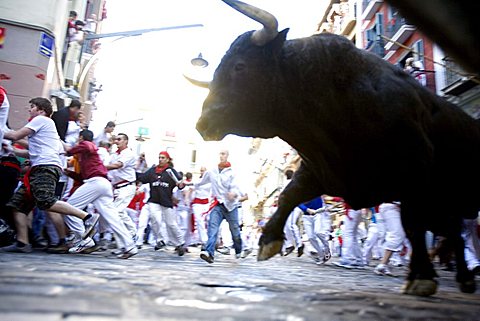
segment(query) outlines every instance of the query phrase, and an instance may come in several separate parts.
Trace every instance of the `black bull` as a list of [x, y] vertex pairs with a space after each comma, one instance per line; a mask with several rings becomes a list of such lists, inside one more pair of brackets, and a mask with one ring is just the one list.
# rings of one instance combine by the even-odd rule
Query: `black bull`
[[425, 232], [429, 230], [447, 237], [454, 248], [457, 262], [457, 279], [463, 292], [475, 292], [474, 277], [465, 264], [461, 234], [462, 218], [476, 218], [480, 205], [477, 185], [480, 181], [480, 128], [470, 116], [418, 84], [412, 77], [373, 54], [358, 49], [345, 37], [329, 34], [322, 34], [302, 39], [286, 40], [288, 29], [278, 32], [275, 18], [268, 13], [238, 2], [224, 0], [233, 7], [263, 24], [264, 29], [243, 34], [234, 41], [216, 71], [196, 127], [205, 140], [219, 140], [228, 134], [266, 138], [278, 136], [298, 151], [302, 158], [302, 163], [291, 182], [280, 196], [278, 209], [266, 226], [260, 241], [258, 260], [268, 259], [280, 251], [284, 239], [283, 228], [288, 215], [296, 205], [322, 194], [341, 196], [354, 208], [372, 207], [386, 201], [401, 200], [402, 222], [413, 249], [409, 272], [402, 292], [419, 295], [430, 295], [436, 292], [436, 274], [427, 254]]

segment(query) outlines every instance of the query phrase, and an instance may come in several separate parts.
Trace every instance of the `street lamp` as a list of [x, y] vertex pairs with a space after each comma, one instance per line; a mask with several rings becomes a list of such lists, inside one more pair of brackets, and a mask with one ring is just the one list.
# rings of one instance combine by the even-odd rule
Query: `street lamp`
[[196, 57], [191, 60], [191, 64], [196, 67], [199, 67], [204, 68], [208, 66], [209, 65], [208, 61], [204, 60], [201, 53], [199, 53], [197, 57]]

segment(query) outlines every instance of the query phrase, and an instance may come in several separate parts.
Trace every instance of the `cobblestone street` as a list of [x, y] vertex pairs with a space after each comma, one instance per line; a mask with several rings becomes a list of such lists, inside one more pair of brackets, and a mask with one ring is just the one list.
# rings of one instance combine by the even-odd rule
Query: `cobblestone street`
[[193, 248], [183, 257], [176, 256], [171, 249], [155, 252], [150, 246], [141, 250], [139, 254], [127, 260], [119, 260], [106, 252], [87, 255], [53, 255], [39, 251], [29, 254], [0, 253], [0, 319], [6, 321], [31, 320], [93, 320], [97, 321], [112, 320], [286, 320], [290, 321], [311, 320], [479, 320], [480, 310], [480, 294], [467, 295], [457, 291], [453, 272], [439, 271], [439, 291], [435, 296], [428, 298], [408, 296], [399, 294], [406, 268], [393, 268], [399, 277], [376, 276], [373, 272], [373, 266], [360, 270], [347, 270], [333, 266], [334, 258], [323, 266], [316, 266], [309, 257], [277, 256], [267, 262], [257, 262], [255, 256], [237, 260], [231, 255], [216, 254], [215, 263], [210, 265], [200, 259], [198, 249]]

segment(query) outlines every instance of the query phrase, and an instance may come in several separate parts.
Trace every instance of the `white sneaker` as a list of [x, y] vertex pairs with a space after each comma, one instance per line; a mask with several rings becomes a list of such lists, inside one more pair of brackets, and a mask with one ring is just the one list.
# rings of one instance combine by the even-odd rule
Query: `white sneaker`
[[138, 250], [135, 244], [134, 246], [125, 250], [124, 251], [122, 254], [117, 255], [117, 258], [122, 259], [127, 259], [131, 257], [132, 256], [136, 255], [138, 252]]
[[68, 252], [73, 254], [80, 253], [84, 252], [86, 250], [94, 247], [95, 246], [95, 242], [90, 238], [86, 238], [85, 240], [81, 240], [74, 244], [74, 246], [69, 249]]
[[111, 252], [111, 254], [117, 256], [124, 253], [126, 249], [124, 248], [118, 248], [120, 249], [116, 249]]
[[374, 272], [375, 274], [380, 275], [393, 276], [393, 275], [386, 265], [381, 263], [375, 267]]
[[246, 249], [242, 251], [241, 256], [242, 259], [246, 258], [247, 256], [251, 254], [253, 250], [251, 249]]

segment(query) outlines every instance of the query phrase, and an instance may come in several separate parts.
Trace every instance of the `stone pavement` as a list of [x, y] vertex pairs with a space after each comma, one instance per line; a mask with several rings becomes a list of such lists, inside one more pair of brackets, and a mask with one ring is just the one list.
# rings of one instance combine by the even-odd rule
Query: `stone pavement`
[[208, 264], [199, 258], [199, 249], [193, 248], [183, 257], [176, 256], [171, 249], [156, 252], [148, 246], [137, 255], [127, 260], [116, 259], [105, 252], [86, 255], [55, 255], [37, 251], [30, 254], [0, 253], [0, 320], [7, 321], [26, 320], [30, 321], [59, 320], [77, 321], [142, 320], [280, 320], [292, 321], [313, 320], [480, 320], [480, 290], [475, 294], [463, 294], [457, 290], [453, 272], [439, 271], [439, 291], [435, 296], [428, 298], [408, 296], [399, 294], [406, 268], [393, 268], [401, 277], [376, 276], [371, 266], [363, 270], [348, 270], [336, 267], [329, 261], [325, 266], [316, 266], [308, 256], [295, 257], [293, 253], [285, 258], [277, 256], [265, 262], [257, 262], [255, 256], [236, 260], [233, 255], [227, 256], [217, 253], [214, 264]]

